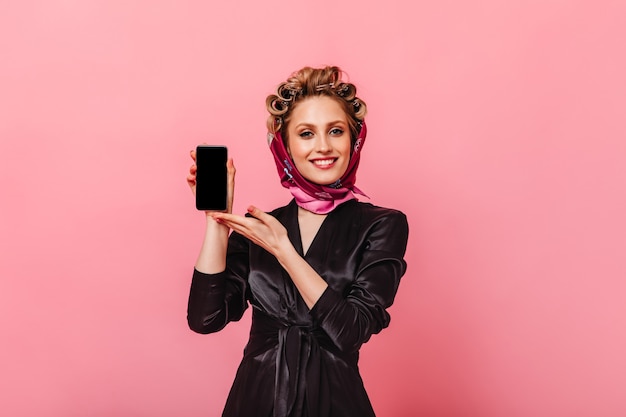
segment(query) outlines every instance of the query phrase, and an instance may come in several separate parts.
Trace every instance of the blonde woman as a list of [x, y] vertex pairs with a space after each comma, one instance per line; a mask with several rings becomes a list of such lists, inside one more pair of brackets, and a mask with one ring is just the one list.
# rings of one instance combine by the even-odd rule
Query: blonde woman
[[[197, 333], [217, 332], [232, 321], [239, 320], [248, 306], [252, 306], [252, 323], [250, 337], [223, 412], [227, 417], [375, 416], [358, 369], [359, 349], [371, 336], [388, 326], [390, 318], [387, 309], [392, 305], [400, 280], [406, 269], [404, 257], [408, 235], [406, 216], [399, 211], [357, 201], [355, 194], [363, 194], [355, 185], [356, 173], [366, 136], [366, 104], [356, 96], [356, 86], [342, 80], [342, 71], [336, 67], [314, 68], [306, 67], [294, 73], [267, 98], [269, 142], [281, 182], [294, 196], [290, 203], [267, 214], [251, 205], [246, 216], [232, 214], [235, 169], [232, 160], [228, 160], [229, 206], [227, 212], [206, 212], [206, 234], [193, 274], [188, 307], [188, 324]], [[194, 194], [196, 168], [194, 163], [187, 179]]]

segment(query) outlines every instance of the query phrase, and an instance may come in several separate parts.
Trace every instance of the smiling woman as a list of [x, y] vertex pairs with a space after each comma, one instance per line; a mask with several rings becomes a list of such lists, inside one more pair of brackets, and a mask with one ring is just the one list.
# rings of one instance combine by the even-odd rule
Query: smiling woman
[[337, 101], [325, 96], [312, 97], [302, 101], [292, 112], [291, 121], [287, 130], [287, 149], [297, 170], [307, 180], [317, 184], [328, 185], [335, 183], [345, 173], [350, 159], [351, 145], [347, 116]]
[[[358, 369], [359, 348], [373, 335], [388, 326], [390, 318], [387, 310], [392, 304], [406, 267], [404, 259], [408, 235], [407, 219], [402, 212], [356, 201], [355, 193], [361, 193], [354, 184], [366, 132], [365, 122], [366, 106], [356, 95], [355, 85], [342, 82], [339, 67], [327, 67], [322, 69], [304, 68], [296, 73], [267, 98], [269, 141], [281, 181], [294, 197], [291, 203], [268, 214], [253, 206], [249, 206], [247, 217], [232, 214], [235, 169], [232, 159], [228, 163], [228, 211], [207, 213], [205, 238], [194, 270], [188, 304], [188, 321], [191, 329], [200, 333], [217, 332], [230, 322], [239, 320], [249, 304], [253, 306], [252, 325], [249, 339], [222, 416], [255, 417], [375, 416]], [[186, 179], [195, 194], [196, 168], [195, 163]]]

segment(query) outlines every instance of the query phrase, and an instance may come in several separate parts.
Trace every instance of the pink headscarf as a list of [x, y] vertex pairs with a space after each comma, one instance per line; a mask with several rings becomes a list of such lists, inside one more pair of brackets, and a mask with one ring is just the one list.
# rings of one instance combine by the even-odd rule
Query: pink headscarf
[[319, 214], [327, 214], [343, 202], [356, 198], [355, 193], [368, 197], [355, 186], [356, 174], [360, 159], [360, 152], [364, 144], [367, 131], [365, 124], [362, 120], [359, 134], [354, 144], [352, 154], [346, 171], [340, 179], [331, 185], [321, 185], [313, 183], [304, 178], [295, 167], [286, 149], [280, 132], [268, 133], [268, 143], [274, 157], [281, 183], [284, 187], [289, 189], [299, 206], [309, 211]]

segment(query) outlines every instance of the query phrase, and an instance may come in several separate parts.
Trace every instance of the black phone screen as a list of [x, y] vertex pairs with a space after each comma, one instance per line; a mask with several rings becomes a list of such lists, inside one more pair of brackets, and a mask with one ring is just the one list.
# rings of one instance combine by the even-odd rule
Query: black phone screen
[[201, 145], [196, 148], [196, 164], [197, 168], [196, 179], [196, 208], [199, 210], [209, 210], [222, 211], [227, 209], [227, 170], [226, 166], [227, 158], [227, 148], [223, 146], [217, 146]]

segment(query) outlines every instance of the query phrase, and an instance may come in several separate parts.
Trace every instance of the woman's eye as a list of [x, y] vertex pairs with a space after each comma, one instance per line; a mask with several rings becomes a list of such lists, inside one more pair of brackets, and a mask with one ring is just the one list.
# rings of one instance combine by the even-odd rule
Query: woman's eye
[[335, 135], [342, 135], [344, 131], [342, 131], [344, 130], [339, 128], [335, 128], [330, 131], [330, 134]]
[[308, 131], [304, 131], [300, 133], [299, 136], [303, 138], [308, 138], [312, 136], [312, 132]]

